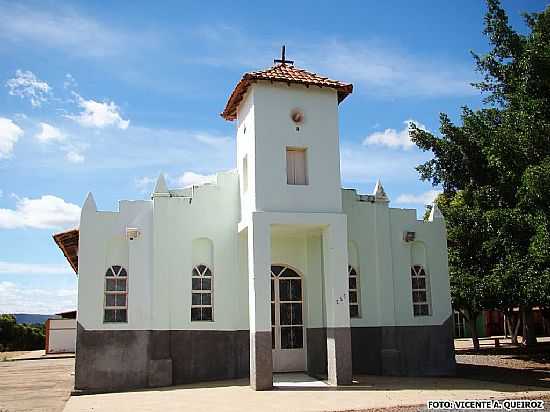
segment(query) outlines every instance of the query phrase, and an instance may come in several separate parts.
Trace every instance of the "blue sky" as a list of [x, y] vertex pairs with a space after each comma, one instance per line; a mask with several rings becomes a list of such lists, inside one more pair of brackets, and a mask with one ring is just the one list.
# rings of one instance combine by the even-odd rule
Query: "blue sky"
[[[483, 1], [452, 2], [422, 1], [320, 3], [311, 1], [262, 3], [230, 2], [131, 2], [0, 2], [0, 312], [51, 313], [76, 307], [76, 279], [50, 237], [53, 233], [78, 224], [79, 209], [88, 191], [92, 191], [100, 210], [116, 210], [118, 200], [148, 198], [155, 176], [164, 171], [172, 188], [202, 180], [217, 171], [234, 168], [235, 128], [219, 116], [231, 91], [243, 72], [269, 67], [286, 43], [288, 56], [300, 67], [354, 84], [354, 93], [340, 106], [340, 130], [343, 185], [369, 194], [380, 177], [395, 207], [417, 208], [420, 214], [435, 193], [429, 183], [420, 182], [414, 167], [429, 157], [410, 145], [405, 128], [411, 119], [431, 131], [437, 131], [439, 112], [446, 112], [456, 121], [461, 106], [480, 107], [480, 94], [468, 84], [477, 79], [469, 50], [484, 53], [489, 47], [482, 33], [485, 8]], [[545, 1], [503, 2], [513, 25], [524, 32], [520, 11], [542, 11]]]

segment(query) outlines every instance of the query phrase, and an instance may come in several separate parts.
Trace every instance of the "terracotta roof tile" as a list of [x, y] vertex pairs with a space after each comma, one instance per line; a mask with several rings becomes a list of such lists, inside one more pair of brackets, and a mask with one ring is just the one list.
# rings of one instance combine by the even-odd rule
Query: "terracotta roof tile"
[[78, 256], [79, 234], [79, 229], [72, 229], [67, 231], [59, 233], [53, 235], [54, 240], [63, 253], [69, 263], [75, 272], [78, 273]]
[[260, 80], [264, 80], [288, 83], [301, 84], [309, 86], [311, 85], [331, 88], [337, 90], [339, 103], [345, 99], [348, 94], [352, 93], [353, 85], [330, 79], [308, 71], [296, 67], [292, 65], [280, 63], [268, 69], [260, 71], [256, 71], [245, 73], [231, 94], [224, 110], [220, 115], [225, 119], [231, 121], [237, 119], [237, 110], [250, 85], [254, 82]]

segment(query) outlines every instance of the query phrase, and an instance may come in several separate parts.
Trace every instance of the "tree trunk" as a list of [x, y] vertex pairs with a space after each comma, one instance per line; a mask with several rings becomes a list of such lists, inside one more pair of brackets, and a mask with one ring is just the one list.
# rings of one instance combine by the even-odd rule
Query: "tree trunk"
[[509, 334], [510, 332], [511, 343], [518, 346], [518, 338], [517, 340], [519, 329], [520, 323], [520, 319], [519, 315], [514, 315], [513, 308], [503, 311], [505, 312], [507, 328]]
[[467, 312], [466, 311], [465, 316], [468, 322], [468, 325], [470, 330], [472, 341], [473, 346], [475, 351], [479, 351], [480, 347], [479, 339], [477, 330], [476, 325], [476, 320], [477, 316], [474, 316]]
[[511, 335], [511, 343], [515, 345], [518, 345], [518, 337], [520, 322], [521, 324], [519, 314], [515, 319], [515, 325], [512, 330]]
[[504, 337], [507, 338], [509, 337], [510, 325], [510, 323], [508, 315], [505, 312], [504, 314]]
[[523, 329], [524, 331], [523, 336], [523, 340], [522, 344], [525, 346], [532, 346], [537, 344], [537, 340], [536, 335], [533, 315], [531, 307], [522, 307], [523, 325]]

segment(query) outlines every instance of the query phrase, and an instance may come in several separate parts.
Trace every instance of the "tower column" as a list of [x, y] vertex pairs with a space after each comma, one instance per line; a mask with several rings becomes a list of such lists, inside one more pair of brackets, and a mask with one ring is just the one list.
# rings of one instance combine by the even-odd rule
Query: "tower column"
[[328, 380], [331, 385], [340, 385], [351, 384], [352, 380], [351, 337], [349, 310], [348, 282], [347, 229], [346, 216], [342, 214], [342, 219], [326, 227], [323, 231], [323, 261], [324, 273], [326, 324], [327, 330], [327, 360]]
[[272, 349], [271, 326], [270, 268], [271, 264], [271, 240], [270, 225], [261, 219], [257, 214], [253, 213], [248, 226], [248, 260], [249, 282], [249, 300], [250, 342], [250, 386], [256, 390], [272, 389]]

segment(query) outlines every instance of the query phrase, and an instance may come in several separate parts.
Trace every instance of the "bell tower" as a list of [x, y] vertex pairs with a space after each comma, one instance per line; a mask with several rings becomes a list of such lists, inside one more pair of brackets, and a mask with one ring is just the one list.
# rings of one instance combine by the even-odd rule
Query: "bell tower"
[[338, 105], [352, 90], [352, 85], [333, 80], [296, 67], [293, 61], [287, 60], [283, 45], [281, 59], [275, 59], [272, 67], [262, 71], [245, 73], [233, 92], [222, 115], [226, 120], [237, 120], [237, 162], [240, 180], [240, 191], [243, 216], [253, 211], [286, 212], [319, 212], [338, 213], [342, 212], [338, 123]]
[[[246, 250], [246, 266], [249, 284], [250, 380], [253, 389], [268, 389], [272, 387], [272, 371], [291, 352], [281, 353], [281, 334], [273, 322], [270, 288], [270, 270], [272, 263], [272, 241], [274, 231], [288, 230], [293, 233], [315, 233], [317, 253], [311, 260], [317, 262], [318, 267], [305, 275], [322, 285], [322, 291], [315, 298], [322, 302], [324, 314], [322, 324], [326, 329], [327, 365], [328, 381], [334, 385], [351, 383], [351, 336], [349, 310], [347, 303], [348, 280], [347, 229], [347, 216], [342, 212], [338, 127], [338, 104], [352, 92], [352, 86], [296, 67], [292, 61], [286, 59], [284, 45], [282, 54], [270, 69], [245, 73], [233, 91], [222, 114], [226, 120], [237, 120], [237, 161], [240, 181], [241, 217], [238, 230]], [[304, 354], [303, 339], [292, 353], [299, 358]], [[284, 361], [293, 363], [289, 357]]]

